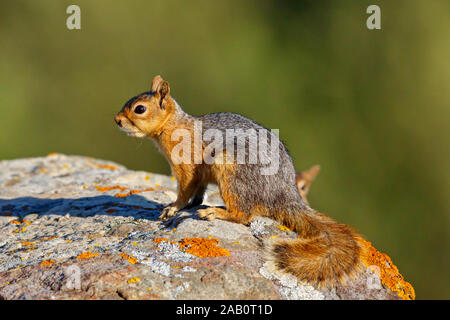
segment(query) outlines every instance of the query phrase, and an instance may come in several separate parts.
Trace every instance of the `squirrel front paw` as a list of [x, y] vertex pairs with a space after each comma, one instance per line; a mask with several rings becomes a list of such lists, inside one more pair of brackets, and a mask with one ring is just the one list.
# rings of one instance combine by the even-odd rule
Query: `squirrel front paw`
[[166, 220], [174, 216], [179, 210], [176, 206], [170, 205], [163, 209], [162, 213], [159, 217], [160, 220]]

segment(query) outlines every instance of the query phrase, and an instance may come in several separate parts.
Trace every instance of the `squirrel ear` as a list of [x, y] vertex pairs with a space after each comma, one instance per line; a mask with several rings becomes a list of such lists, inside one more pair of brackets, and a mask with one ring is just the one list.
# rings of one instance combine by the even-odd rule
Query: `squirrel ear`
[[159, 103], [161, 108], [164, 109], [167, 102], [170, 96], [170, 89], [169, 84], [168, 82], [163, 80], [161, 76], [158, 75], [154, 77], [152, 84], [152, 92], [154, 92], [159, 95]]
[[160, 84], [160, 83], [164, 81], [160, 75], [158, 75], [154, 77], [152, 83], [151, 90], [152, 92], [156, 92], [158, 87]]
[[302, 172], [302, 173], [307, 180], [311, 182], [315, 179], [320, 171], [320, 165], [316, 165], [307, 170]]

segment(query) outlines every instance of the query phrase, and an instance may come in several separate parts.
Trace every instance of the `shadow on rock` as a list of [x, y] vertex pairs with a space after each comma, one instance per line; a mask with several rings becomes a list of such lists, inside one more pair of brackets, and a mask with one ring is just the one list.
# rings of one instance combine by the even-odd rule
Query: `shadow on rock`
[[0, 199], [0, 215], [5, 216], [15, 216], [22, 218], [30, 214], [47, 215], [55, 215], [85, 217], [100, 215], [117, 216], [141, 218], [152, 220], [157, 220], [164, 206], [161, 204], [138, 195], [131, 195], [125, 198], [120, 198], [107, 195], [100, 196], [73, 198], [69, 198], [47, 199], [31, 197], [23, 197], [11, 199]]

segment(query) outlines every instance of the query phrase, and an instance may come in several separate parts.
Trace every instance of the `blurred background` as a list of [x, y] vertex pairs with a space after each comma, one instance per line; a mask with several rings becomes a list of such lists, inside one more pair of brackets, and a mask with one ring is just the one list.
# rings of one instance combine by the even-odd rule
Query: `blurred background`
[[[0, 13], [0, 160], [47, 155], [51, 152], [83, 155], [116, 161], [131, 169], [170, 174], [169, 166], [151, 142], [128, 137], [117, 129], [113, 117], [130, 97], [149, 89], [153, 75], [160, 74], [170, 82], [172, 94], [187, 112], [195, 115], [223, 111], [242, 113], [269, 128], [278, 128], [292, 155], [299, 171], [320, 163], [322, 170], [312, 188], [309, 199], [314, 208], [354, 227], [372, 242], [377, 249], [390, 255], [400, 271], [413, 286], [419, 299], [450, 299], [450, 239], [450, 2], [446, 0], [353, 1], [166, 1], [92, 1], [16, 0], [2, 3]], [[66, 9], [72, 3], [81, 7], [81, 30], [68, 30]], [[381, 7], [381, 30], [368, 30], [366, 9], [372, 3]]]

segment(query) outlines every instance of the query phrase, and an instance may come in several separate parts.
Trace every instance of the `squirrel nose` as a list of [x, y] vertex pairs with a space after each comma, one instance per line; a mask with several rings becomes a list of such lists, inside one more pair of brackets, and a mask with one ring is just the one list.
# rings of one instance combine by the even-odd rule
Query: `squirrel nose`
[[115, 121], [119, 127], [122, 127], [121, 121], [117, 115], [115, 118]]

